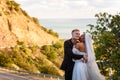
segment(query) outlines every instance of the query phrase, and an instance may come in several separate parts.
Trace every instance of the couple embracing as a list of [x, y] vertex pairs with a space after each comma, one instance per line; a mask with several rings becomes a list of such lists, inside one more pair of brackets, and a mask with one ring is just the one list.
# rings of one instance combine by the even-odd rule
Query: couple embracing
[[105, 80], [105, 79], [100, 73], [99, 69], [95, 60], [95, 56], [93, 47], [92, 42], [92, 35], [88, 33], [84, 34], [83, 33], [80, 37], [80, 33], [79, 29], [75, 29], [73, 30], [72, 31], [72, 38], [68, 40], [67, 39], [64, 43], [64, 58], [63, 62], [61, 66], [61, 69], [65, 71], [65, 80]]

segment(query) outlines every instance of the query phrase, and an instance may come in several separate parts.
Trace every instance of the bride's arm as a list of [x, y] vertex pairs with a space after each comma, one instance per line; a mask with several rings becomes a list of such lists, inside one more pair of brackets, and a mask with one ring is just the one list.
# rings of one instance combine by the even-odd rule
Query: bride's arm
[[81, 51], [80, 50], [82, 45], [80, 44], [82, 43], [78, 43], [74, 45], [72, 51], [73, 53], [79, 55], [84, 55], [79, 52], [83, 52]]
[[79, 59], [83, 58], [83, 55], [78, 55], [73, 53], [71, 47], [71, 46], [68, 41], [64, 43], [64, 52], [67, 59], [68, 57], [66, 56], [70, 56], [70, 57], [75, 59]]

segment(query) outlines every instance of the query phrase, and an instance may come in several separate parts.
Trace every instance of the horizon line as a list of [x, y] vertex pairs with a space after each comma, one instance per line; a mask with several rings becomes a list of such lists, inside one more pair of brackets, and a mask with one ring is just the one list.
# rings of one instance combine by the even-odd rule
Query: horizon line
[[95, 18], [37, 18], [40, 19], [97, 19]]

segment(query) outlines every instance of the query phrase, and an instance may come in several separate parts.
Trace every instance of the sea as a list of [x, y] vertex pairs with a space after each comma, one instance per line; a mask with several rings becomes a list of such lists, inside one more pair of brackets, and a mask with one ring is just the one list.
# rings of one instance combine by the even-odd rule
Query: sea
[[53, 31], [58, 33], [60, 39], [67, 39], [71, 38], [71, 31], [74, 29], [79, 29], [80, 30], [80, 34], [84, 33], [82, 32], [87, 32], [85, 31], [90, 29], [89, 25], [88, 27], [87, 25], [91, 24], [95, 25], [96, 23], [96, 19], [94, 18], [88, 18], [90, 19], [86, 18], [82, 18], [84, 19], [40, 19], [40, 25], [41, 25], [48, 29], [52, 29]]

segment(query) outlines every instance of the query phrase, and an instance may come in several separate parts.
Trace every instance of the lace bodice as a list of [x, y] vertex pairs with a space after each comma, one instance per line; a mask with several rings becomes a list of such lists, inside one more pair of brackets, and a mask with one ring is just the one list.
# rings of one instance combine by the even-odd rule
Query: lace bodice
[[81, 55], [85, 55], [87, 53], [84, 52], [80, 52], [77, 48], [76, 50], [75, 46], [74, 44], [72, 51], [74, 54]]

